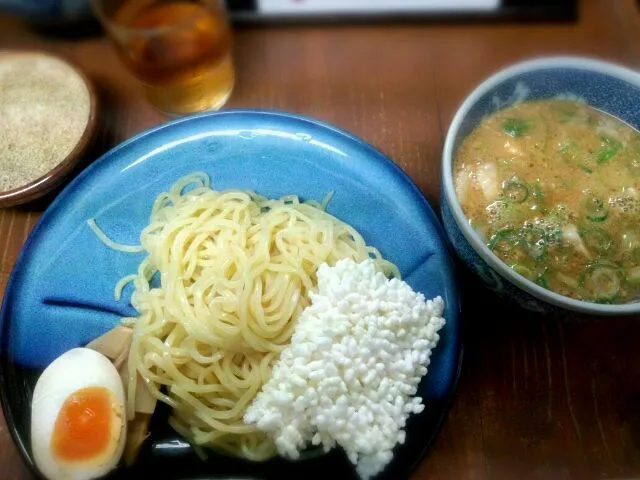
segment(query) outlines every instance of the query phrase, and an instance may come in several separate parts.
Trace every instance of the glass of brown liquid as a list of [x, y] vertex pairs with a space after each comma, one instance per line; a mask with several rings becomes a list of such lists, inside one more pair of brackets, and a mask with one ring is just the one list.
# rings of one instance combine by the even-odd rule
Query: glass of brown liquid
[[109, 36], [115, 44], [120, 57], [127, 67], [143, 85], [147, 97], [152, 104], [166, 113], [178, 115], [207, 110], [217, 110], [225, 104], [231, 94], [235, 78], [231, 52], [231, 34], [227, 15], [224, 6], [217, 0], [93, 0], [94, 7]]

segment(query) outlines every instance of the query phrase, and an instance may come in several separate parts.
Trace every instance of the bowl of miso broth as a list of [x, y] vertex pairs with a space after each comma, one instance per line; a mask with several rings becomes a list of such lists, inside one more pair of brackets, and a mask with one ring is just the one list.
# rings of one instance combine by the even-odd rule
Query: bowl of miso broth
[[443, 156], [442, 216], [446, 232], [456, 253], [490, 289], [530, 310], [546, 313], [562, 313], [568, 310], [597, 315], [626, 315], [640, 313], [640, 74], [624, 67], [598, 60], [570, 57], [555, 57], [530, 60], [506, 68], [481, 83], [465, 100], [455, 115], [446, 138]]

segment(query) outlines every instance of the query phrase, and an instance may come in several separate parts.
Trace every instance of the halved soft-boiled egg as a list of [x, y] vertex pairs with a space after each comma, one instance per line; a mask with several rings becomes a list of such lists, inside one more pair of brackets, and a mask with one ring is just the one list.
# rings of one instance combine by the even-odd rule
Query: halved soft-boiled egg
[[85, 480], [101, 477], [114, 468], [120, 459], [125, 443], [126, 431], [125, 398], [121, 378], [112, 363], [103, 355], [91, 349], [76, 348], [66, 352], [55, 360], [44, 370], [35, 387], [32, 403], [31, 430], [31, 443], [34, 460], [43, 475], [52, 480], [64, 479]]

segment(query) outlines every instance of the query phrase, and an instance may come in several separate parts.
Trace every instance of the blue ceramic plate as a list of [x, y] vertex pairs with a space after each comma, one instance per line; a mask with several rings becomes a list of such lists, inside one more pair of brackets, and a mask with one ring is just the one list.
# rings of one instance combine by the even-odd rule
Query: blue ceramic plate
[[[70, 183], [47, 210], [26, 243], [10, 278], [0, 319], [0, 395], [9, 427], [26, 462], [33, 468], [29, 436], [29, 406], [36, 379], [43, 368], [57, 356], [74, 347], [81, 346], [113, 327], [121, 317], [136, 314], [127, 301], [115, 302], [112, 291], [118, 279], [135, 270], [143, 255], [117, 253], [104, 246], [86, 225], [91, 217], [116, 241], [135, 245], [148, 217], [154, 198], [179, 178], [196, 170], [208, 172], [216, 189], [252, 189], [271, 198], [294, 193], [305, 199], [321, 199], [330, 191], [335, 192], [328, 211], [354, 226], [387, 258], [397, 264], [406, 282], [429, 298], [440, 294], [446, 301], [446, 323], [429, 369], [418, 390], [427, 405], [425, 411], [409, 421], [407, 440], [380, 478], [404, 479], [417, 464], [435, 436], [449, 404], [459, 372], [461, 356], [458, 297], [452, 266], [438, 221], [425, 199], [406, 175], [382, 154], [353, 136], [321, 122], [281, 113], [258, 111], [226, 111], [181, 119], [145, 132], [109, 152]], [[133, 470], [118, 470], [114, 476], [137, 478], [139, 473], [159, 472], [157, 478], [315, 478], [320, 471], [326, 478], [345, 479], [356, 478], [354, 471], [340, 450], [315, 458], [291, 463], [278, 458], [264, 463], [254, 463], [213, 455], [205, 463], [194, 456], [193, 450], [166, 425], [166, 411], [161, 409], [154, 417], [152, 432]]]

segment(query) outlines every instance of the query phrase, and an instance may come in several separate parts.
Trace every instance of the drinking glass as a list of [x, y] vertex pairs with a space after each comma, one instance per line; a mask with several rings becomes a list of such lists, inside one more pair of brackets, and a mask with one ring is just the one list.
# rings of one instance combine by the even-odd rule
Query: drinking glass
[[146, 96], [153, 105], [166, 113], [178, 115], [207, 110], [217, 110], [225, 104], [232, 92], [235, 78], [231, 49], [232, 38], [227, 14], [223, 5], [218, 0], [92, 0], [94, 9], [127, 68], [143, 85]]

